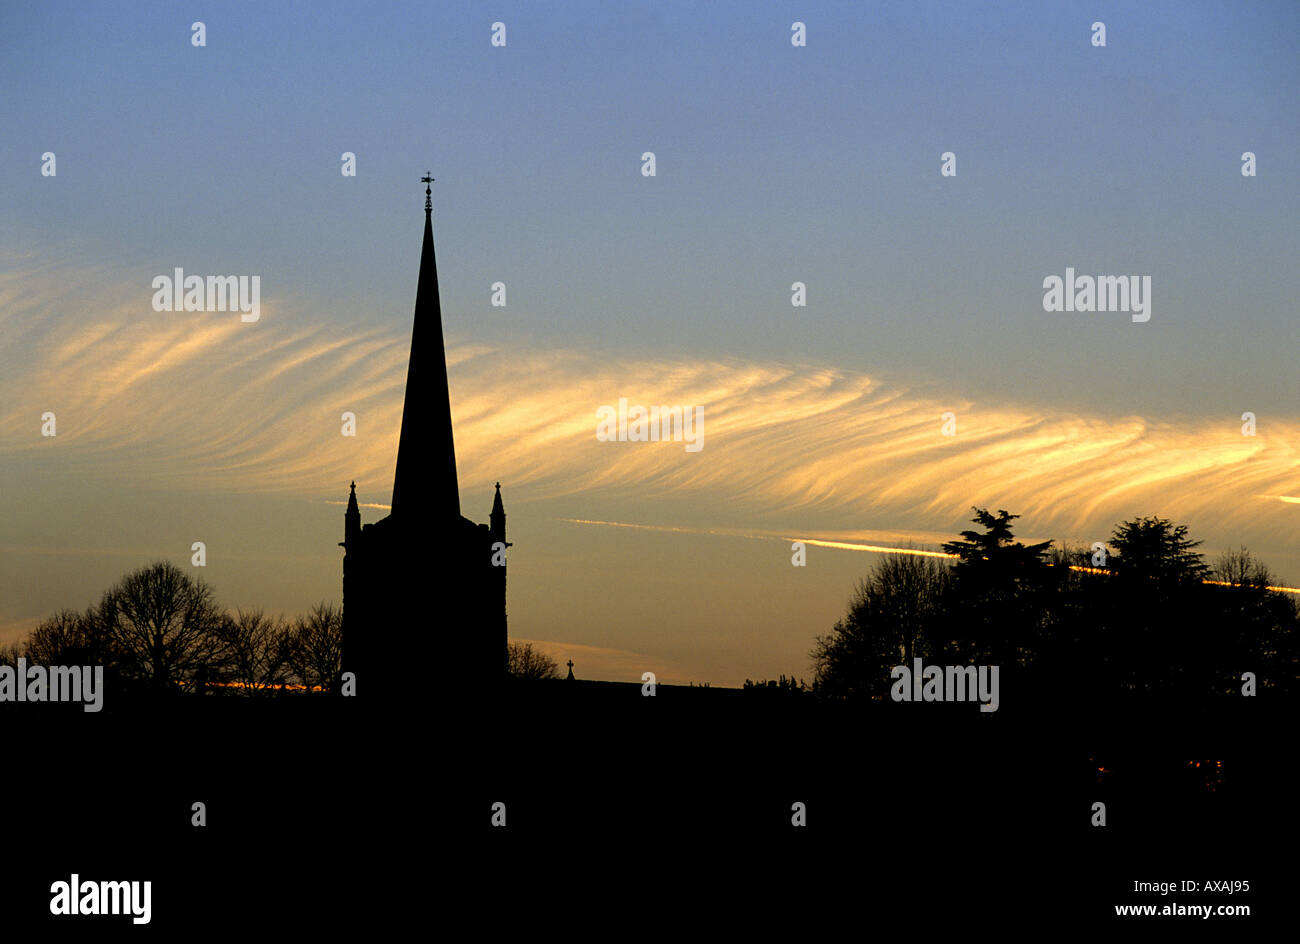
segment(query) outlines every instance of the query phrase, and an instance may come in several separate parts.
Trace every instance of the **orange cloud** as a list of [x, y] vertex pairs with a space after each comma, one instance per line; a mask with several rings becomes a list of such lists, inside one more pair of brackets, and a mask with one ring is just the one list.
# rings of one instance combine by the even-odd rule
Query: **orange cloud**
[[[1246, 438], [1234, 417], [1207, 419], [1089, 415], [1040, 409], [1030, 402], [988, 403], [918, 394], [894, 381], [821, 364], [640, 356], [593, 351], [515, 349], [452, 342], [448, 354], [461, 488], [488, 490], [497, 479], [528, 500], [582, 496], [646, 510], [662, 499], [690, 505], [734, 521], [737, 533], [770, 524], [775, 535], [813, 514], [852, 522], [907, 521], [911, 536], [951, 533], [972, 504], [1009, 508], [1037, 535], [1103, 540], [1117, 521], [1139, 514], [1159, 514], [1189, 522], [1198, 535], [1261, 548], [1290, 548], [1296, 532], [1293, 492], [1300, 463], [1300, 421], [1278, 419]], [[260, 322], [250, 325], [222, 313], [152, 313], [143, 288], [106, 290], [104, 273], [64, 280], [60, 271], [28, 261], [0, 276], [0, 412], [4, 451], [34, 463], [57, 461], [85, 476], [194, 489], [286, 493], [339, 501], [355, 478], [360, 499], [378, 509], [391, 490], [409, 341], [409, 314], [395, 315], [388, 330], [351, 331], [307, 317], [289, 301], [266, 300]], [[681, 443], [598, 442], [595, 411], [621, 397], [642, 405], [703, 406], [703, 450], [688, 454]], [[47, 409], [58, 415], [57, 441], [39, 437], [39, 416]], [[341, 436], [342, 412], [356, 413], [358, 436]], [[956, 412], [957, 435], [941, 436], [941, 413]], [[821, 541], [854, 540], [853, 534], [811, 532]], [[73, 323], [54, 315], [71, 309], [85, 314]]]

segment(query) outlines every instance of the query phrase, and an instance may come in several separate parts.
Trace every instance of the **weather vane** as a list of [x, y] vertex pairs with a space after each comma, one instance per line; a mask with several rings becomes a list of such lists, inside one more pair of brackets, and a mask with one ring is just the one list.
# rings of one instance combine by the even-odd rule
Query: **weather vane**
[[426, 176], [422, 177], [421, 181], [426, 183], [426, 211], [431, 211], [431, 189], [429, 185], [434, 179], [431, 175], [431, 171], [426, 171]]

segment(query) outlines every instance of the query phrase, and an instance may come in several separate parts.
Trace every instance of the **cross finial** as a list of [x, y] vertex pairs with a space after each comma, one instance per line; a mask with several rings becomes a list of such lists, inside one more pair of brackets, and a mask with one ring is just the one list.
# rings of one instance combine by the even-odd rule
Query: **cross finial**
[[426, 175], [421, 178], [421, 181], [426, 183], [426, 212], [431, 212], [431, 189], [429, 185], [435, 180], [431, 175], [431, 171], [426, 171]]

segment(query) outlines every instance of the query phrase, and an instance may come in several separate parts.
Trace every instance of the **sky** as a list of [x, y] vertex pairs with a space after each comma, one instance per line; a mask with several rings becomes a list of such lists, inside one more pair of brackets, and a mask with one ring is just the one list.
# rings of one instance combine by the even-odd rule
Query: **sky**
[[[162, 557], [189, 566], [193, 541], [207, 545], [206, 579], [224, 605], [293, 615], [340, 596], [344, 501], [355, 479], [365, 522], [383, 517], [390, 498], [420, 249], [424, 172], [434, 172], [434, 220], [463, 513], [485, 522], [499, 480], [509, 520], [509, 634], [536, 643], [585, 677], [739, 684], [746, 678], [812, 674], [807, 651], [844, 613], [855, 584], [879, 555], [826, 544], [935, 547], [969, 525], [972, 504], [1019, 513], [1018, 537], [1091, 545], [1124, 520], [1153, 513], [1187, 524], [1210, 557], [1245, 544], [1292, 587], [1300, 583], [1300, 365], [1293, 273], [1300, 243], [1299, 7], [1291, 3], [603, 4], [556, 4], [404, 4], [38, 5], [0, 12], [0, 486], [0, 645], [62, 607], [84, 609], [126, 572]], [[187, 273], [260, 276], [260, 320], [244, 324], [236, 312], [155, 312], [151, 281], [180, 267]], [[598, 442], [596, 410], [623, 397], [633, 404], [702, 406], [704, 444]], [[1151, 320], [1136, 324], [1126, 312], [1044, 311], [1044, 278], [1077, 274], [1151, 276]], [[811, 540], [806, 568], [790, 565], [795, 539]], [[341, 436], [342, 412], [357, 414], [357, 436]], [[806, 284], [807, 306], [791, 306], [793, 282]], [[506, 307], [491, 305], [492, 283], [506, 283]], [[56, 414], [57, 435], [41, 436], [44, 412]], [[791, 45], [793, 22], [805, 24], [807, 46]], [[1256, 155], [1256, 177], [1240, 173], [1245, 151]], [[505, 23], [506, 46], [492, 46], [493, 22]], [[190, 43], [195, 20], [205, 23], [206, 46]], [[355, 153], [356, 176], [341, 174], [343, 152]], [[943, 153], [955, 154], [956, 176], [941, 175]]]

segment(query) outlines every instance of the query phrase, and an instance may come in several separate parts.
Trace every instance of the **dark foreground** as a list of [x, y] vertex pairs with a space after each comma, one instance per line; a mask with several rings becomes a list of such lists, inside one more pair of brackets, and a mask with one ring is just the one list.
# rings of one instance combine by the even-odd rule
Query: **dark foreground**
[[[59, 939], [72, 928], [90, 937], [188, 934], [365, 931], [365, 940], [442, 933], [474, 939], [515, 923], [605, 938], [617, 932], [679, 933], [708, 914], [717, 929], [784, 921], [809, 932], [827, 922], [859, 932], [954, 925], [993, 930], [1133, 923], [1152, 928], [1218, 925], [1219, 933], [1268, 927], [1288, 909], [1287, 870], [1297, 836], [1289, 707], [1260, 698], [1206, 706], [1133, 703], [982, 713], [975, 704], [884, 705], [856, 713], [797, 698], [660, 686], [651, 699], [637, 685], [549, 682], [469, 695], [378, 704], [359, 698], [179, 698], [167, 706], [110, 704], [98, 715], [65, 706], [0, 706], [6, 760], [0, 782], [6, 837], [0, 892], [6, 929], [34, 923]], [[123, 917], [50, 916], [50, 885], [75, 872], [85, 879], [152, 881], [152, 919], [142, 927]], [[1115, 917], [1116, 904], [1251, 905], [1251, 917]], [[1196, 882], [1165, 894], [1134, 891], [1134, 882]], [[206, 804], [206, 826], [192, 826], [194, 802]], [[1106, 806], [1106, 826], [1091, 825], [1098, 801]], [[795, 826], [796, 804], [802, 804], [806, 826]]]

